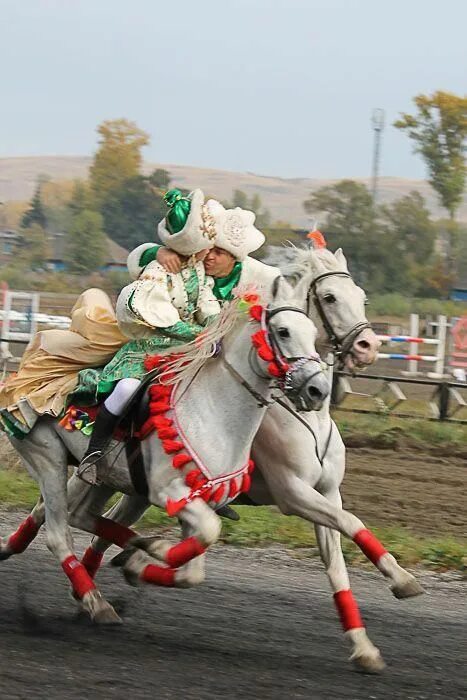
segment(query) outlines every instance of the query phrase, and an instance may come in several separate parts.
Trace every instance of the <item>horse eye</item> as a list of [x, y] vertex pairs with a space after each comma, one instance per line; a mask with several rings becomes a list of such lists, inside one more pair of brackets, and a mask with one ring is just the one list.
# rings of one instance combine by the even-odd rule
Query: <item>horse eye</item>
[[284, 327], [282, 327], [278, 329], [278, 333], [279, 337], [284, 338], [290, 338], [290, 334], [288, 329]]
[[324, 300], [325, 302], [330, 304], [335, 302], [336, 301], [336, 297], [333, 294], [329, 293], [324, 295]]

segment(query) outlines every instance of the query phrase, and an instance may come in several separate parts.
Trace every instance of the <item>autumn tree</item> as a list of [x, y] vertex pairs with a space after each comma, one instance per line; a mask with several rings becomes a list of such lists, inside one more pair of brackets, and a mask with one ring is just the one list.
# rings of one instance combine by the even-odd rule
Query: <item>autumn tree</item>
[[455, 219], [455, 214], [464, 194], [467, 171], [465, 157], [465, 143], [467, 136], [467, 97], [460, 97], [450, 92], [438, 91], [431, 95], [419, 95], [414, 98], [417, 113], [413, 115], [404, 113], [394, 124], [396, 128], [406, 131], [414, 143], [415, 152], [421, 155], [428, 169], [430, 183], [437, 193], [443, 206], [448, 212], [451, 219]]
[[70, 271], [77, 274], [86, 275], [99, 269], [105, 262], [107, 243], [103, 230], [103, 220], [101, 215], [95, 211], [84, 209], [72, 217], [72, 221], [66, 236], [65, 260]]
[[97, 131], [100, 137], [99, 146], [94, 158], [90, 171], [90, 183], [95, 196], [98, 208], [103, 203], [109, 194], [120, 188], [125, 181], [140, 175], [142, 160], [141, 149], [149, 143], [149, 137], [147, 133], [138, 128], [136, 124], [126, 119], [107, 120], [98, 126]]

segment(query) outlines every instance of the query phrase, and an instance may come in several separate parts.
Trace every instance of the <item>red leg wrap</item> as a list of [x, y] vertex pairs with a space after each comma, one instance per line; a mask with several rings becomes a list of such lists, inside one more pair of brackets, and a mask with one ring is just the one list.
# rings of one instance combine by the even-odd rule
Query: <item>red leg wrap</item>
[[378, 562], [381, 556], [387, 553], [387, 551], [376, 537], [367, 529], [362, 529], [356, 533], [353, 539], [355, 543], [359, 546], [362, 551], [373, 564], [377, 565]]
[[83, 557], [81, 561], [86, 570], [91, 578], [94, 578], [101, 564], [104, 554], [104, 553], [95, 551], [92, 547], [88, 547], [84, 553]]
[[344, 632], [356, 628], [364, 628], [365, 626], [360, 615], [358, 606], [350, 589], [340, 591], [334, 594], [334, 600]]
[[148, 564], [143, 570], [140, 575], [140, 579], [148, 583], [162, 586], [173, 587], [175, 584], [175, 569], [167, 568], [151, 564]]
[[83, 565], [78, 560], [74, 555], [70, 555], [61, 563], [63, 570], [68, 577], [77, 596], [81, 599], [88, 592], [96, 588], [95, 584]]
[[115, 544], [123, 549], [128, 543], [130, 539], [136, 536], [135, 532], [128, 528], [107, 518], [99, 517], [96, 520], [96, 525], [95, 534], [104, 539]]
[[166, 555], [165, 560], [170, 567], [177, 568], [181, 566], [197, 556], [203, 554], [207, 548], [195, 537], [190, 537], [169, 549]]
[[8, 538], [8, 546], [16, 555], [22, 552], [26, 549], [36, 536], [40, 528], [39, 527], [34, 520], [32, 516], [28, 516], [21, 524], [17, 530]]

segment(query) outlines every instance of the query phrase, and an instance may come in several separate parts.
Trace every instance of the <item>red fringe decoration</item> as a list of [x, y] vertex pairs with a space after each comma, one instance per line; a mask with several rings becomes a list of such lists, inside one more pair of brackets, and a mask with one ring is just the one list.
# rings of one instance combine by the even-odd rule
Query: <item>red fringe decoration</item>
[[259, 322], [260, 322], [262, 317], [263, 311], [263, 307], [260, 305], [254, 305], [250, 308], [249, 313], [251, 318]]
[[220, 502], [224, 496], [225, 490], [225, 485], [223, 482], [212, 494], [210, 500], [211, 500], [216, 503]]
[[168, 439], [166, 440], [162, 440], [162, 445], [164, 450], [167, 454], [171, 454], [177, 452], [178, 452], [184, 448], [184, 444], [180, 442], [173, 440]]
[[166, 356], [158, 355], [147, 355], [144, 361], [144, 366], [147, 372], [154, 370], [159, 367], [167, 358]]
[[245, 493], [248, 492], [251, 486], [251, 478], [249, 474], [248, 473], [243, 476], [241, 491]]
[[[186, 485], [193, 489], [194, 485], [199, 478], [201, 474], [200, 470], [198, 469], [194, 469], [187, 473], [185, 477], [185, 481]], [[174, 459], [174, 461], [178, 457], [184, 455], [177, 455]], [[174, 467], [177, 468], [175, 465], [174, 463]], [[191, 462], [191, 457], [190, 460]]]
[[182, 454], [178, 454], [174, 456], [172, 460], [172, 464], [175, 469], [180, 469], [187, 464], [192, 461], [192, 459], [190, 455], [183, 453]]
[[151, 414], [155, 414], [164, 413], [170, 410], [171, 407], [169, 402], [167, 401], [159, 401], [155, 402], [151, 402], [150, 405]]
[[229, 492], [228, 497], [232, 499], [236, 497], [239, 492], [239, 488], [237, 484], [237, 479], [233, 478], [230, 482], [229, 488]]
[[255, 464], [253, 460], [251, 459], [249, 459], [248, 466], [248, 473], [250, 474], [254, 471], [255, 467]]
[[[153, 427], [157, 430], [161, 430], [160, 429], [172, 426], [173, 422], [173, 420], [162, 415], [157, 415], [159, 416], [153, 416], [152, 419], [152, 424], [155, 426]], [[149, 408], [151, 408], [151, 404], [150, 403]]]
[[163, 440], [166, 439], [171, 439], [177, 437], [178, 437], [178, 432], [175, 428], [171, 427], [161, 427], [157, 432], [159, 439]]

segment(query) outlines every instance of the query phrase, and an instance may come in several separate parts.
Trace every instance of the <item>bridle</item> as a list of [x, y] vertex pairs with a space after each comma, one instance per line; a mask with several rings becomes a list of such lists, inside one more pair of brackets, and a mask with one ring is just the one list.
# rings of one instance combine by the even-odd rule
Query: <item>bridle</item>
[[350, 351], [356, 338], [363, 330], [372, 328], [371, 323], [367, 321], [355, 324], [347, 333], [340, 337], [334, 330], [331, 323], [327, 317], [320, 299], [317, 293], [316, 287], [319, 281], [332, 276], [340, 276], [352, 279], [350, 273], [343, 271], [331, 271], [318, 275], [312, 282], [308, 290], [306, 301], [307, 311], [307, 315], [309, 315], [310, 309], [310, 302], [313, 301], [319, 315], [324, 328], [330, 340], [333, 350], [334, 355], [342, 362], [345, 357]]
[[[274, 329], [270, 324], [271, 319], [280, 312], [289, 311], [302, 314], [308, 317], [306, 311], [296, 307], [282, 306], [271, 309], [264, 307], [260, 322], [262, 330], [266, 332], [273, 355], [275, 364], [283, 370], [282, 376], [277, 380], [276, 387], [281, 389], [283, 395], [287, 396], [293, 393], [300, 396], [305, 384], [322, 371], [321, 358], [316, 353], [307, 357], [288, 356], [282, 349], [280, 342]], [[221, 348], [220, 358], [225, 366], [238, 382], [258, 401], [258, 405], [265, 407], [270, 406], [278, 400], [280, 396], [273, 397], [269, 400], [263, 396], [245, 379], [241, 375], [228, 361]], [[271, 375], [264, 372], [260, 364], [254, 346], [251, 347], [248, 359], [250, 367], [254, 374], [262, 379], [271, 380]], [[297, 388], [293, 384], [293, 375], [310, 362], [315, 362], [319, 364], [319, 368], [311, 376], [307, 376]]]

